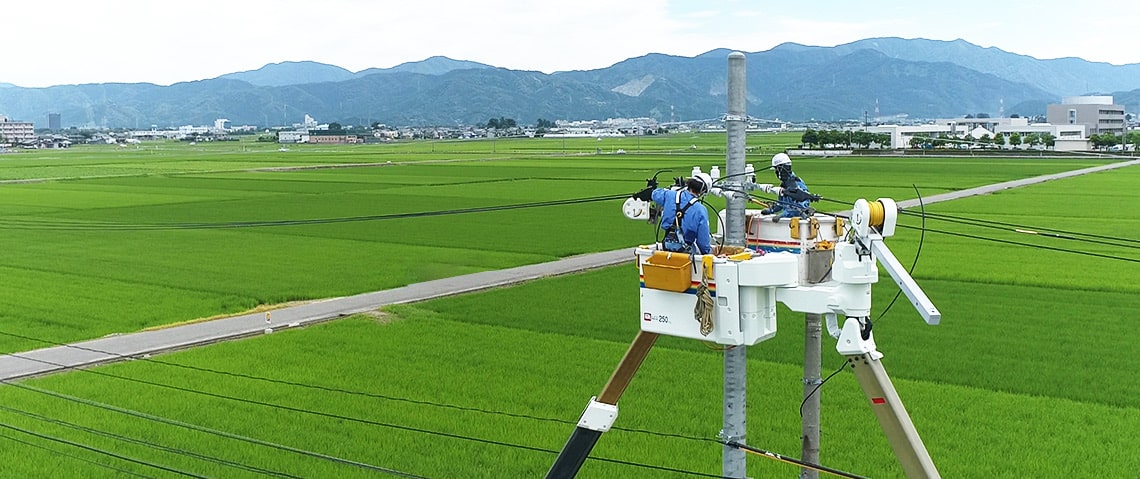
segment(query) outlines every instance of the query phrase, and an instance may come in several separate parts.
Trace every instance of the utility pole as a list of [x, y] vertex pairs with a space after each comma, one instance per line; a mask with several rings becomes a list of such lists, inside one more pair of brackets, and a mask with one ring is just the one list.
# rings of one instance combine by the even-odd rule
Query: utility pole
[[[820, 443], [820, 392], [817, 388], [821, 383], [821, 346], [822, 315], [812, 313], [805, 313], [805, 354], [803, 384], [804, 401], [802, 411], [802, 446], [801, 461], [819, 465]], [[815, 284], [825, 282], [829, 274], [829, 262], [830, 250], [806, 250], [807, 239], [810, 229], [807, 220], [800, 219], [801, 252], [806, 258], [805, 277], [800, 280], [805, 284]], [[800, 474], [800, 479], [818, 479], [819, 475], [817, 470], [804, 468]]]
[[[746, 69], [745, 54], [733, 51], [728, 57], [727, 114], [725, 118], [727, 142], [726, 153], [726, 172], [724, 189], [726, 193], [726, 230], [723, 234], [726, 246], [745, 247], [746, 243], [745, 221], [747, 198], [736, 191], [742, 191], [745, 169], [746, 97]], [[722, 440], [746, 445], [746, 346], [740, 345], [724, 350], [724, 391]], [[745, 451], [740, 448], [725, 446], [723, 452], [723, 477], [744, 479], [746, 475]]]

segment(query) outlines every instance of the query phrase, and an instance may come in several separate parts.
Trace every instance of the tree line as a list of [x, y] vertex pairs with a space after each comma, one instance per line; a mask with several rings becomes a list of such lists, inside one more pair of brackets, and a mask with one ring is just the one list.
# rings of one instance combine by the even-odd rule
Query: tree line
[[855, 148], [869, 148], [874, 144], [879, 148], [890, 148], [891, 136], [885, 133], [874, 133], [863, 131], [829, 130], [819, 130], [807, 129], [801, 137], [801, 143], [809, 147], [814, 145], [818, 148], [836, 147]]

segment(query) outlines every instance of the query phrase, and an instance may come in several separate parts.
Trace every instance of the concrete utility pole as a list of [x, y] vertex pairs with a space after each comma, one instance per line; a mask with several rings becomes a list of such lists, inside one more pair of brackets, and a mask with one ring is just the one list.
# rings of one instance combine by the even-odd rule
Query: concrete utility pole
[[[746, 243], [745, 221], [747, 198], [741, 194], [745, 168], [746, 100], [746, 70], [745, 55], [740, 52], [733, 52], [728, 56], [727, 115], [725, 119], [727, 137], [725, 182], [723, 186], [726, 192], [726, 230], [723, 234], [727, 246], [745, 247]], [[741, 345], [726, 350], [724, 358], [724, 391], [722, 440], [746, 444], [746, 346]], [[723, 477], [744, 479], [746, 475], [745, 450], [725, 445], [723, 452]]]
[[[804, 399], [802, 419], [802, 449], [801, 460], [808, 463], [819, 464], [820, 442], [820, 392], [816, 389], [821, 382], [821, 342], [822, 316], [818, 314], [805, 313], [805, 354], [803, 384]], [[823, 250], [802, 251], [806, 256], [807, 262], [805, 282], [811, 284], [825, 282], [829, 273], [829, 251]], [[800, 479], [819, 479], [818, 470], [803, 468]], [[806, 245], [807, 232], [810, 228], [805, 220], [800, 220], [801, 244]]]

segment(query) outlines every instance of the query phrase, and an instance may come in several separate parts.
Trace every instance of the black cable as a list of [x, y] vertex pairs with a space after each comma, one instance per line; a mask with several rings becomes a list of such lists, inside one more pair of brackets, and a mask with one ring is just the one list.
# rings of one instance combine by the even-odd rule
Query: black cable
[[[948, 235], [1006, 244], [1022, 246], [1053, 251], [1063, 252], [1130, 262], [1140, 263], [1140, 259], [1116, 256], [1091, 252], [1053, 247], [1020, 242], [1009, 240], [1005, 240], [962, 233], [951, 232], [927, 228], [926, 231]], [[899, 224], [898, 227], [912, 229], [918, 229], [918, 228]]]
[[15, 229], [82, 231], [100, 230], [107, 231], [173, 230], [220, 229], [255, 227], [289, 226], [343, 223], [416, 218], [519, 209], [577, 204], [626, 198], [629, 194], [618, 194], [583, 198], [480, 207], [409, 213], [399, 213], [376, 215], [308, 219], [211, 223], [164, 223], [142, 224], [62, 222], [21, 222], [12, 219], [0, 224], [0, 228]]
[[[926, 217], [923, 199], [919, 190], [915, 184], [912, 184], [917, 196], [922, 213], [922, 219], [920, 239], [912, 265], [907, 273], [913, 277], [914, 272], [918, 262], [924, 242], [926, 230]], [[886, 308], [880, 314], [876, 321], [881, 320], [887, 313], [903, 293], [901, 287], [896, 293]]]
[[[221, 399], [232, 400], [242, 403], [262, 406], [346, 421], [401, 430], [476, 442], [480, 443], [545, 453], [558, 454], [559, 451], [530, 446], [443, 432], [435, 431], [336, 414], [310, 410], [260, 401], [247, 399], [150, 381], [111, 374], [98, 371], [57, 364], [48, 361], [21, 356], [17, 354], [8, 354], [11, 356], [33, 361], [118, 379]], [[674, 472], [686, 472], [663, 467], [629, 462], [614, 459], [596, 458], [605, 461]], [[1, 380], [0, 382], [38, 392], [47, 391]], [[408, 477], [420, 477], [381, 468], [383, 472], [387, 472]], [[55, 397], [67, 396], [53, 393]], [[690, 473], [700, 475], [702, 473]]]
[[146, 441], [77, 424], [6, 406], [0, 404], [0, 410], [45, 422], [88, 433], [129, 443], [148, 447], [165, 452], [194, 458], [217, 464], [264, 475], [300, 479], [301, 477], [286, 473], [265, 469], [176, 448]]
[[[1008, 232], [1012, 227], [1014, 232], [1031, 234], [1060, 239], [1072, 240], [1132, 249], [1140, 249], [1140, 240], [1119, 237], [1115, 238], [1092, 234], [1054, 230], [994, 221], [970, 218], [934, 213], [930, 213], [929, 217], [936, 220], [984, 228], [994, 229]], [[914, 215], [914, 213], [903, 211], [903, 214]], [[1135, 243], [1135, 246], [1120, 243]], [[1086, 236], [1089, 238], [1080, 238], [1076, 236]], [[1048, 231], [1053, 231], [1063, 233], [1059, 234]], [[1109, 238], [1107, 239], [1095, 239], [1093, 238]]]
[[162, 417], [81, 398], [6, 380], [0, 379], [0, 383], [13, 387], [50, 396], [61, 399], [122, 414], [218, 436], [250, 443], [284, 451], [380, 472], [413, 479], [428, 479], [423, 477], [390, 469], [319, 453], [226, 432]]
[[769, 451], [749, 446], [733, 441], [721, 442], [726, 446], [736, 448], [775, 460], [829, 474], [850, 479], [869, 479], [863, 476], [860, 476], [843, 471], [785, 456]]
[[[270, 383], [376, 399], [387, 400], [455, 410], [546, 422], [574, 425], [578, 422], [554, 418], [544, 417], [478, 408], [398, 397], [374, 393], [283, 380], [171, 362], [151, 357], [124, 355], [87, 347], [47, 340], [0, 330], [0, 335], [33, 341], [51, 345], [106, 355], [116, 359], [127, 359], [147, 362], [167, 366], [208, 373], [266, 382]], [[640, 429], [614, 427], [610, 429], [644, 434], [661, 437], [669, 437], [706, 442], [710, 439]]]
[[844, 369], [847, 365], [847, 361], [845, 358], [843, 363], [840, 367], [830, 374], [817, 385], [809, 394], [805, 396], [799, 408], [799, 413], [802, 419], [803, 415], [803, 410], [807, 400], [811, 398], [825, 383], [833, 377]]
[[6, 439], [31, 447], [37, 448], [48, 452], [96, 466], [108, 469], [119, 473], [141, 478], [154, 479], [153, 476], [149, 476], [132, 471], [112, 465], [106, 464], [62, 451], [55, 450], [46, 446], [17, 438], [6, 434], [0, 433], [0, 438]]
[[0, 428], [5, 428], [43, 439], [68, 445], [118, 459], [173, 473], [184, 476], [200, 479], [208, 479], [207, 477], [161, 465], [126, 456], [87, 445], [39, 433], [8, 424], [0, 423]]

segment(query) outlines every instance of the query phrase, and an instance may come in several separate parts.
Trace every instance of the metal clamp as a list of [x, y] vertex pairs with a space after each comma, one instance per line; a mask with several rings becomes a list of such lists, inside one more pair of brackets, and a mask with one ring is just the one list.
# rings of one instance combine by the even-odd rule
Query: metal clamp
[[600, 432], [604, 432], [608, 431], [616, 419], [618, 413], [617, 406], [597, 401], [594, 395], [583, 413], [578, 423], [578, 427]]

